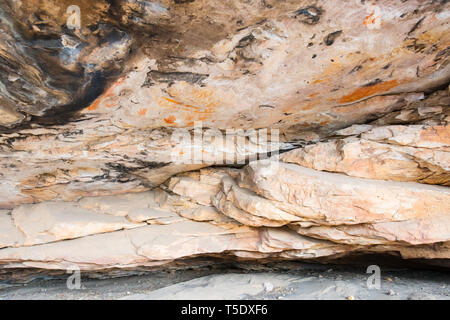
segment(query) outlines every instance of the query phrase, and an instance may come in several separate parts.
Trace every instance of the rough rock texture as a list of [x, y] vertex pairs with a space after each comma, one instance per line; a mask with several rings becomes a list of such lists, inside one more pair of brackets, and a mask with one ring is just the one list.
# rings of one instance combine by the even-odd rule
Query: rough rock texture
[[[386, 253], [448, 266], [450, 259], [450, 87], [450, 4], [446, 1], [353, 1], [197, 0], [193, 1], [95, 0], [5, 0], [0, 5], [0, 265], [6, 268], [27, 267], [63, 269], [75, 263], [85, 270], [164, 265], [179, 259], [206, 256], [272, 260], [295, 259], [330, 260], [359, 253]], [[254, 136], [256, 129], [269, 134], [264, 138]], [[181, 132], [189, 135], [189, 140], [175, 139]], [[71, 27], [79, 19], [79, 27]]]
[[[423, 183], [448, 185], [450, 181], [449, 171], [450, 167], [450, 123], [450, 109], [441, 106], [427, 107], [420, 105], [416, 112], [421, 116], [427, 116], [427, 118], [409, 125], [402, 124], [382, 125], [373, 124], [357, 125], [336, 132], [339, 137], [291, 151], [282, 155], [283, 161], [290, 162], [318, 170], [334, 172], [342, 172], [348, 175], [373, 179], [404, 181], [417, 181]], [[405, 109], [395, 118], [405, 121], [413, 118], [414, 109]]]
[[396, 252], [406, 258], [450, 259], [450, 191], [445, 187], [403, 182], [389, 182], [349, 177], [341, 174], [320, 172], [293, 164], [263, 160], [251, 163], [242, 170], [230, 169], [207, 169], [169, 179], [167, 191], [161, 190], [119, 196], [84, 198], [75, 203], [55, 202], [19, 206], [10, 213], [3, 212], [3, 219], [10, 235], [1, 242], [4, 249], [0, 250], [0, 261], [9, 261], [8, 266], [65, 268], [74, 263], [88, 270], [118, 267], [153, 266], [171, 262], [175, 259], [203, 255], [225, 254], [247, 259], [307, 259], [365, 252]]

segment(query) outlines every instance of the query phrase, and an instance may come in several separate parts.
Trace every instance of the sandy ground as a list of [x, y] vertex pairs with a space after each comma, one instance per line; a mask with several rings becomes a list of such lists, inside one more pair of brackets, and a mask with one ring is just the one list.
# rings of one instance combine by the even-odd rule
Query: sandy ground
[[158, 271], [117, 278], [91, 279], [81, 274], [81, 289], [68, 289], [66, 284], [68, 275], [63, 275], [56, 277], [42, 277], [23, 284], [13, 283], [7, 280], [0, 281], [0, 300], [19, 299], [140, 299], [158, 300], [163, 299], [320, 299], [415, 299], [450, 299], [450, 272], [409, 269], [381, 268], [380, 289], [368, 289], [367, 280], [372, 274], [367, 274], [364, 268], [310, 264], [312, 265], [299, 265], [294, 268], [266, 271], [235, 269], [190, 269], [168, 272]]

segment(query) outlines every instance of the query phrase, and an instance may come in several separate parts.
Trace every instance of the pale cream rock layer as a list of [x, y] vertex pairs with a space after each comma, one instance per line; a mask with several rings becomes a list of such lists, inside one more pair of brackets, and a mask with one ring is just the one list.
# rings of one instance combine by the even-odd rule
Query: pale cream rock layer
[[342, 139], [336, 139], [311, 145], [285, 153], [281, 157], [282, 161], [297, 164], [318, 170], [332, 172], [341, 172], [351, 176], [373, 179], [404, 181], [415, 181], [423, 183], [448, 185], [450, 181], [450, 125], [442, 126], [404, 125], [377, 127], [362, 133], [360, 137], [350, 137]]
[[5, 267], [34, 267], [54, 269], [64, 269], [75, 263], [85, 270], [97, 270], [116, 267], [157, 266], [183, 258], [213, 255], [243, 259], [331, 259], [357, 253], [381, 252], [396, 253], [405, 258], [449, 259], [450, 225], [449, 213], [450, 193], [449, 188], [405, 182], [389, 182], [349, 177], [342, 174], [321, 172], [291, 164], [265, 160], [253, 162], [242, 170], [223, 168], [209, 168], [175, 177], [162, 189], [147, 192], [109, 197], [88, 197], [76, 202], [52, 202], [20, 206], [11, 212], [1, 211], [2, 227], [5, 232], [1, 237], [0, 262]]

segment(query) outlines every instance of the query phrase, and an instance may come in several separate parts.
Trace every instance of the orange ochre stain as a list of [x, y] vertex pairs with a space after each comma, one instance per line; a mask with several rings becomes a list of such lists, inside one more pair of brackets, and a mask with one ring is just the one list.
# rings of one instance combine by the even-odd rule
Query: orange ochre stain
[[213, 111], [209, 108], [207, 107], [211, 107], [209, 105], [203, 110], [202, 111], [199, 107], [183, 103], [166, 97], [161, 97], [168, 102], [178, 105], [182, 107], [195, 113], [212, 113]]
[[145, 115], [147, 111], [147, 109], [145, 108], [143, 108], [138, 111], [138, 115], [142, 116], [146, 116]]
[[375, 23], [375, 19], [374, 14], [376, 12], [372, 12], [369, 16], [366, 16], [363, 22], [364, 25], [373, 24]]
[[450, 126], [434, 126], [423, 130], [420, 135], [420, 138], [427, 141], [432, 142], [436, 142], [442, 144], [446, 144], [446, 145], [450, 144]]
[[395, 87], [400, 83], [396, 80], [391, 80], [389, 81], [382, 82], [372, 85], [373, 86], [362, 87], [355, 90], [355, 91], [348, 95], [342, 97], [339, 101], [341, 103], [347, 103], [354, 102], [366, 97], [376, 94], [385, 92]]
[[176, 119], [175, 116], [171, 115], [167, 118], [164, 118], [164, 121], [167, 123], [172, 124], [174, 123]]
[[313, 109], [316, 104], [312, 103], [308, 103], [303, 107], [300, 109], [303, 111], [307, 111]]
[[95, 100], [92, 104], [87, 107], [87, 110], [92, 111], [97, 109], [99, 104], [100, 103], [102, 99], [101, 99], [102, 97], [101, 96]]
[[116, 106], [118, 98], [117, 100], [117, 97], [115, 97], [112, 102], [110, 102], [104, 105], [108, 108], [111, 108], [115, 106]]
[[321, 79], [317, 79], [313, 81], [312, 84], [318, 84], [323, 82], [326, 80]]

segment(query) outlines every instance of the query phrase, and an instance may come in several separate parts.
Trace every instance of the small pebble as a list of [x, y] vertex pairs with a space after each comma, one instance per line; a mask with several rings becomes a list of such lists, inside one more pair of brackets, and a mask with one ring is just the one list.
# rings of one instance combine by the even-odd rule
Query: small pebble
[[355, 300], [354, 296], [349, 296], [348, 295], [347, 300]]
[[388, 277], [384, 278], [387, 280], [385, 281], [392, 282], [393, 282], [392, 278]]
[[393, 290], [389, 290], [388, 293], [388, 295], [393, 296], [395, 295], [395, 292]]

